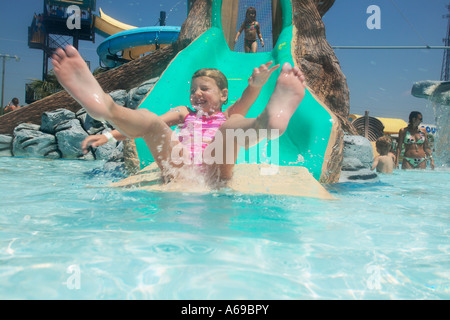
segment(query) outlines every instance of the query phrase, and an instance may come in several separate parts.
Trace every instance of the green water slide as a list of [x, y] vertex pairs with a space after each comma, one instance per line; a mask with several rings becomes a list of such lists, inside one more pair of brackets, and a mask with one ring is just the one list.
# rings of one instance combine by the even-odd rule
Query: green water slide
[[[145, 108], [159, 115], [163, 114], [172, 108], [181, 105], [190, 106], [190, 82], [193, 73], [202, 68], [216, 68], [222, 71], [229, 81], [229, 103], [224, 108], [228, 107], [238, 99], [248, 84], [248, 79], [254, 68], [269, 61], [280, 64], [287, 62], [294, 66], [291, 46], [293, 35], [292, 14], [291, 0], [281, 0], [283, 27], [276, 44], [271, 52], [253, 53], [239, 53], [230, 50], [227, 44], [222, 29], [221, 16], [222, 0], [214, 0], [212, 10], [212, 27], [199, 37], [186, 48], [180, 52], [163, 73], [160, 79], [149, 94], [141, 104], [139, 108]], [[292, 165], [306, 167], [318, 182], [323, 170], [330, 139], [332, 135], [333, 119], [329, 112], [317, 101], [307, 89], [306, 95], [290, 122], [285, 134], [275, 141], [263, 142], [247, 150], [241, 149], [237, 163], [255, 163], [264, 162], [288, 166]], [[259, 97], [248, 113], [247, 117], [256, 117], [263, 111], [273, 91], [280, 68], [274, 73], [264, 87]], [[143, 139], [136, 139], [136, 145], [139, 158], [142, 168], [154, 161], [152, 156]]]

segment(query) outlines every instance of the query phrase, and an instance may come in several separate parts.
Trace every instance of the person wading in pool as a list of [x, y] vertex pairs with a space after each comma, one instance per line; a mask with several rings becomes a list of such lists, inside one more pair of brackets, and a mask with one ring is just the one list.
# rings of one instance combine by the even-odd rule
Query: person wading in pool
[[412, 111], [409, 116], [409, 122], [407, 127], [400, 129], [397, 149], [396, 164], [397, 169], [399, 166], [399, 158], [404, 144], [405, 150], [402, 163], [402, 169], [426, 169], [427, 159], [430, 159], [430, 166], [433, 170], [435, 166], [425, 129], [418, 128], [423, 119], [423, 117], [421, 113], [417, 111]]
[[372, 169], [380, 173], [392, 173], [395, 165], [395, 155], [391, 152], [392, 144], [392, 139], [387, 136], [382, 136], [377, 139], [376, 144], [376, 149], [379, 155], [375, 157], [373, 162]]
[[20, 109], [20, 107], [18, 98], [13, 98], [9, 104], [4, 108], [4, 112], [5, 114], [9, 112], [16, 111], [14, 110]]
[[[117, 105], [109, 95], [105, 93], [89, 70], [85, 62], [73, 46], [67, 46], [65, 50], [58, 48], [52, 58], [55, 75], [63, 87], [85, 108], [89, 115], [95, 119], [109, 121], [123, 134], [130, 138], [143, 138], [160, 169], [165, 180], [186, 179], [178, 174], [186, 164], [192, 167], [192, 163], [178, 160], [196, 158], [207, 150], [202, 149], [222, 140], [221, 147], [213, 150], [219, 154], [212, 163], [201, 157], [201, 163], [195, 168], [197, 173], [207, 177], [207, 181], [215, 182], [225, 182], [232, 178], [232, 171], [240, 148], [257, 144], [262, 138], [275, 139], [284, 133], [292, 116], [305, 96], [306, 79], [298, 67], [292, 67], [286, 62], [282, 67], [273, 92], [263, 112], [256, 118], [246, 118], [241, 114], [222, 113], [221, 108], [228, 98], [228, 91], [226, 79], [217, 69], [211, 74], [205, 69], [197, 71], [191, 81], [190, 101], [195, 110], [191, 110], [184, 106], [177, 107], [170, 122], [182, 126], [179, 139], [175, 139], [170, 126], [157, 115], [144, 108], [134, 110]], [[258, 134], [253, 141], [236, 138], [236, 132], [245, 132], [252, 129]], [[254, 79], [250, 78], [248, 87], [252, 87]], [[258, 82], [257, 93], [261, 90], [262, 84]], [[265, 137], [260, 136], [260, 132], [266, 130]], [[194, 140], [200, 133], [200, 142]], [[200, 132], [196, 129], [200, 123]], [[247, 98], [243, 95], [241, 101]], [[232, 136], [230, 140], [228, 134]]]

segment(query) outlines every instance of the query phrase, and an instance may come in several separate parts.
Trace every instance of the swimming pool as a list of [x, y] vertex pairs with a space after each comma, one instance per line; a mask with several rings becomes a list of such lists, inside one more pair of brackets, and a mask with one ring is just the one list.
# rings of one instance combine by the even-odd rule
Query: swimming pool
[[107, 188], [108, 183], [117, 178], [100, 172], [102, 161], [38, 160], [16, 158], [0, 158], [0, 185], [2, 192], [0, 200], [0, 299], [408, 299], [450, 299], [450, 229], [449, 170], [396, 171], [391, 175], [380, 175], [380, 182], [363, 184], [336, 184], [328, 188], [339, 200], [327, 201], [318, 199], [214, 193], [197, 195], [149, 192]]

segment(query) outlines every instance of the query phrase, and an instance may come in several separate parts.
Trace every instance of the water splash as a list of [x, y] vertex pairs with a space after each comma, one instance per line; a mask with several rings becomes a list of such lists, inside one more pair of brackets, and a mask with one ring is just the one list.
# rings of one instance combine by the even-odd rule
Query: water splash
[[450, 153], [449, 146], [450, 128], [449, 124], [450, 120], [450, 82], [446, 81], [438, 81], [426, 80], [417, 82], [413, 85], [411, 93], [414, 97], [427, 99], [429, 101], [433, 108], [437, 130], [434, 148], [435, 162], [437, 166], [450, 167]]
[[176, 7], [179, 7], [177, 6], [183, 2], [186, 3], [185, 0], [181, 0], [176, 3], [175, 4], [170, 10], [169, 8], [169, 12], [166, 15], [166, 20], [168, 20], [168, 19], [171, 14], [171, 13], [175, 11], [175, 12], [179, 9]]
[[450, 119], [450, 106], [433, 102], [433, 110], [435, 115], [437, 130], [435, 142], [435, 153], [437, 161], [437, 165], [440, 165], [447, 168], [450, 167], [450, 143], [449, 139], [450, 135], [450, 125], [449, 127]]
[[167, 161], [162, 161], [163, 171], [163, 179], [167, 182], [167, 189], [176, 188], [180, 185], [184, 185], [188, 182], [191, 187], [191, 191], [194, 190], [198, 191], [209, 192], [220, 189], [224, 183], [220, 180], [220, 176], [217, 171], [219, 169], [215, 166], [190, 164], [185, 164], [180, 167], [173, 166]]

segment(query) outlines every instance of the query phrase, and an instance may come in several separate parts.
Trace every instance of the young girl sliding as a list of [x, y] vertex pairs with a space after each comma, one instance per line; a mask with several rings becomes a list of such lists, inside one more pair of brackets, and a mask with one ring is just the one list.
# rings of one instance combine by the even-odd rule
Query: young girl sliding
[[[272, 139], [277, 138], [284, 133], [291, 118], [305, 95], [305, 78], [297, 67], [292, 67], [287, 63], [283, 65], [274, 90], [263, 112], [256, 118], [248, 118], [244, 116], [255, 101], [265, 83], [277, 66], [270, 68], [270, 62], [255, 69], [241, 98], [223, 113], [221, 108], [228, 98], [227, 78], [217, 69], [201, 69], [192, 76], [190, 98], [194, 111], [185, 106], [176, 107], [161, 117], [146, 109], [129, 109], [118, 105], [102, 89], [75, 48], [69, 45], [64, 49], [58, 49], [52, 58], [55, 74], [63, 87], [85, 108], [89, 115], [95, 119], [109, 121], [124, 135], [130, 138], [142, 137], [150, 150], [166, 181], [177, 178], [181, 167], [192, 166], [192, 161], [185, 161], [194, 159], [194, 167], [199, 168], [198, 173], [209, 177], [213, 181], [226, 181], [231, 179], [234, 165], [240, 148], [255, 144], [265, 138]], [[257, 133], [256, 140], [243, 142], [235, 133], [245, 133], [249, 129]], [[206, 157], [202, 158], [204, 152], [213, 142], [216, 146], [213, 152], [213, 161]], [[180, 135], [176, 137], [170, 127], [174, 125], [180, 125]], [[259, 136], [264, 129], [268, 134]]]

